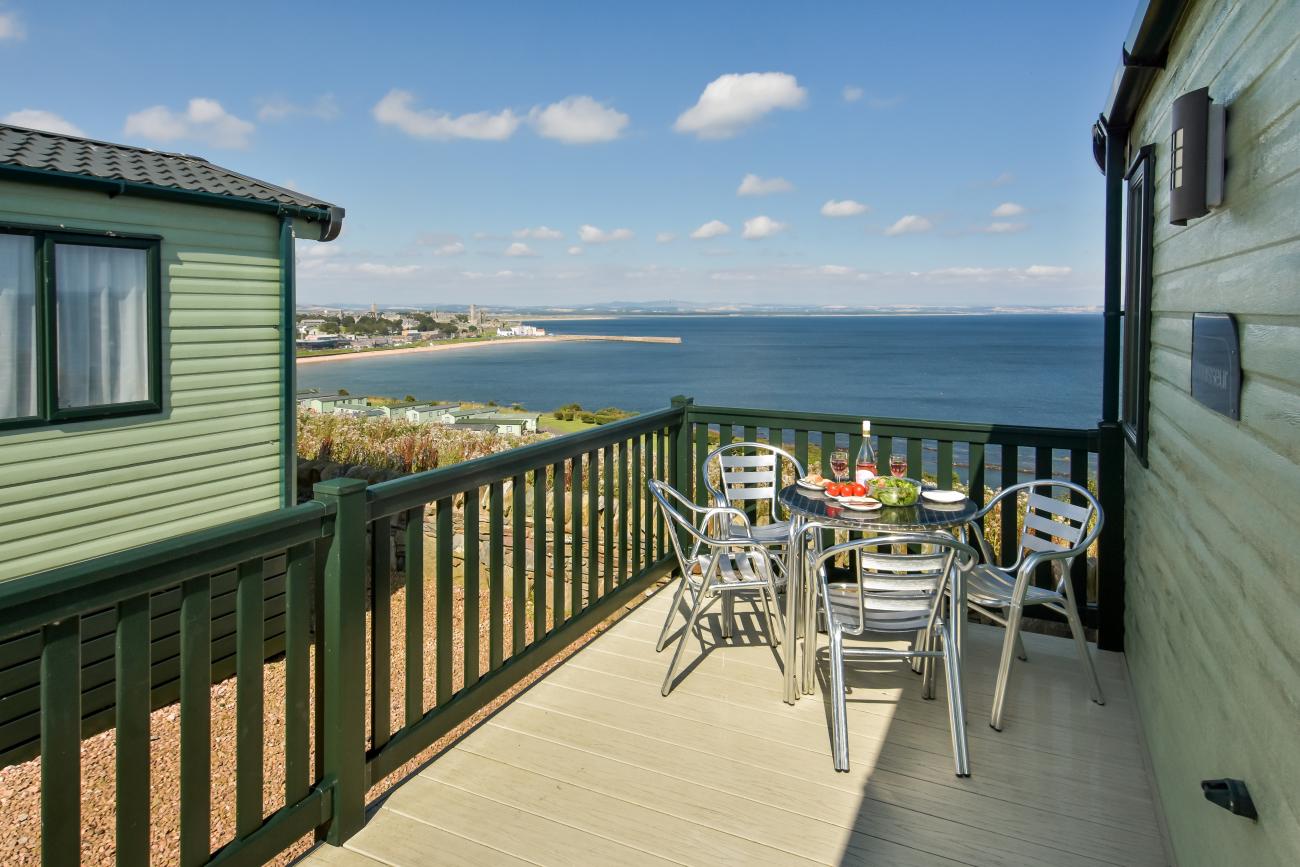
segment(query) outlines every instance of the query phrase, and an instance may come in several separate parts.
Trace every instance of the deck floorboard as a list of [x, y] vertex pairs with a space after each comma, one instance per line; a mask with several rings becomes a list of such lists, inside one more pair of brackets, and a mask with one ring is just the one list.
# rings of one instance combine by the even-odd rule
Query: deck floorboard
[[1069, 640], [1026, 635], [1029, 663], [1016, 666], [1003, 733], [986, 725], [1002, 632], [973, 624], [968, 631], [966, 671], [972, 777], [960, 780], [954, 774], [941, 674], [935, 701], [921, 699], [919, 678], [901, 662], [871, 662], [849, 672], [850, 772], [837, 774], [831, 766], [824, 670], [818, 692], [789, 707], [781, 702], [780, 666], [755, 615], [738, 604], [741, 622], [730, 642], [720, 637], [716, 612], [704, 617], [701, 641], [691, 640], [675, 690], [667, 699], [658, 693], [669, 654], [656, 654], [653, 645], [671, 599], [660, 592], [393, 791], [343, 851], [322, 848], [306, 857], [309, 865], [351, 864], [350, 854], [397, 867], [448, 864], [742, 864], [1003, 865], [1154, 865], [1167, 864], [1122, 654], [1096, 653], [1107, 705], [1091, 704]]

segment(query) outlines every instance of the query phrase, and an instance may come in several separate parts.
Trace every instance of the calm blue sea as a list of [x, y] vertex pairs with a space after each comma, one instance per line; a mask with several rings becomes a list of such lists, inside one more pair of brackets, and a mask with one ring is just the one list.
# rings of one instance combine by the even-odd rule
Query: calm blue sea
[[899, 417], [1069, 427], [1093, 427], [1100, 413], [1102, 319], [1100, 315], [870, 316], [647, 316], [537, 323], [556, 333], [680, 336], [682, 344], [589, 343], [511, 344], [388, 358], [370, 358], [299, 366], [299, 387], [424, 399], [517, 402], [542, 412], [573, 401], [590, 408], [613, 406], [640, 411], [664, 407], [674, 394], [690, 395], [700, 403], [842, 413], [867, 417]]

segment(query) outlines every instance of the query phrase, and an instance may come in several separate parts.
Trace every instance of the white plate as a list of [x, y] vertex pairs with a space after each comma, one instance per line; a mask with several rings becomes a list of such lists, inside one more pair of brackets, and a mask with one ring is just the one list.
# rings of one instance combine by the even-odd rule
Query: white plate
[[820, 491], [824, 491], [824, 487], [820, 484], [806, 481], [803, 479], [797, 479], [795, 484], [807, 490]]
[[958, 503], [965, 499], [965, 495], [957, 491], [947, 490], [924, 490], [921, 495], [926, 499], [935, 502], [945, 504], [953, 504]]
[[851, 500], [841, 500], [841, 502], [846, 508], [856, 511], [870, 511], [882, 508], [881, 502], [872, 498], [865, 497], [863, 498], [851, 498]]

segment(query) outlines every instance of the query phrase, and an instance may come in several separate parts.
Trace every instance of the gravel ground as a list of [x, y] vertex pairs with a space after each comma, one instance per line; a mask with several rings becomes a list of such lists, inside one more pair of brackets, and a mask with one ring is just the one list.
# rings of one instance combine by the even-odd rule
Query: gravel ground
[[[151, 776], [152, 844], [155, 865], [177, 862], [179, 839], [179, 707], [175, 704], [155, 711], [151, 716], [152, 744]], [[82, 862], [88, 865], [114, 864], [114, 732], [110, 730], [82, 742]], [[0, 863], [7, 865], [34, 865], [40, 863], [40, 781], [39, 758], [0, 770]], [[212, 845], [214, 849], [232, 839], [235, 816], [235, 762], [236, 680], [231, 678], [212, 687]], [[280, 660], [265, 665], [264, 770], [264, 802], [267, 816], [283, 805], [284, 663]], [[533, 674], [368, 791], [368, 801], [377, 798], [609, 626], [609, 620], [581, 637]], [[405, 588], [397, 589], [392, 599], [392, 718], [397, 726], [404, 717], [405, 661], [403, 651]], [[428, 581], [425, 590], [425, 648], [424, 691], [426, 711], [435, 696], [434, 635], [435, 613], [434, 582]], [[463, 589], [455, 588], [454, 689], [463, 685]], [[488, 670], [488, 601], [486, 587], [480, 595], [479, 672]], [[313, 840], [308, 836], [270, 863], [285, 865], [311, 847]], [[510, 604], [507, 598], [505, 633], [508, 653], [511, 630]], [[532, 636], [531, 617], [526, 633]]]

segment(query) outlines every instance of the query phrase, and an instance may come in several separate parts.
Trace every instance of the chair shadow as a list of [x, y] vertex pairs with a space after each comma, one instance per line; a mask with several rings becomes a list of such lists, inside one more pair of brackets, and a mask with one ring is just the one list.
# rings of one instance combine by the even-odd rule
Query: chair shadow
[[[740, 597], [733, 611], [732, 634], [730, 638], [724, 637], [722, 630], [723, 617], [722, 600], [714, 600], [696, 621], [697, 654], [679, 670], [669, 687], [674, 688], [688, 677], [713, 651], [732, 647], [761, 646], [769, 648], [780, 674], [784, 672], [780, 646], [772, 646], [768, 621], [760, 599], [756, 593], [753, 597]], [[682, 640], [690, 610], [684, 597], [674, 613], [674, 619], [681, 618], [680, 624], [670, 632], [665, 642], [663, 651], [665, 655], [673, 653], [677, 642]]]

